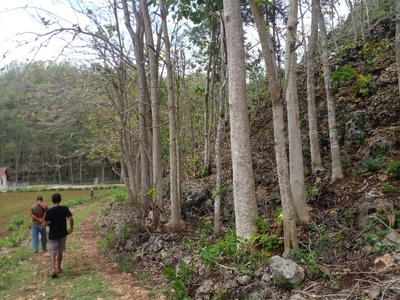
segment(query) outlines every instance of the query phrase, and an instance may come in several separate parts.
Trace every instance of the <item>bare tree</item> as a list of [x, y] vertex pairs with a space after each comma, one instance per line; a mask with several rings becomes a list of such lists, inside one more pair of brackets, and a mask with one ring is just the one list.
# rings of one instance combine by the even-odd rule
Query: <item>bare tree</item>
[[279, 184], [279, 188], [282, 204], [283, 211], [284, 241], [284, 251], [285, 255], [289, 254], [291, 249], [297, 247], [298, 243], [296, 233], [296, 225], [295, 212], [290, 184], [289, 174], [288, 159], [286, 154], [284, 116], [284, 103], [282, 94], [282, 90], [279, 83], [275, 55], [273, 46], [269, 31], [265, 30], [267, 27], [258, 6], [255, 4], [255, 0], [249, 0], [249, 4], [254, 17], [261, 45], [267, 72], [268, 81], [270, 96], [272, 102], [274, 131], [275, 151]]
[[164, 0], [160, 0], [162, 26], [163, 38], [165, 46], [165, 61], [167, 72], [168, 107], [169, 125], [169, 148], [170, 170], [170, 179], [171, 201], [171, 217], [168, 225], [175, 229], [184, 230], [185, 224], [181, 218], [181, 208], [178, 190], [178, 160], [177, 137], [177, 131], [176, 124], [174, 90], [173, 74], [170, 50], [171, 49], [168, 31], [167, 18], [167, 11]]
[[238, 237], [247, 239], [258, 230], [253, 219], [258, 215], [255, 194], [255, 187], [252, 163], [249, 122], [248, 118], [245, 69], [245, 60], [244, 43], [242, 22], [240, 0], [224, 0], [224, 19], [226, 28], [227, 50], [228, 55], [229, 101], [230, 125], [233, 179], [233, 186], [235, 217], [236, 227]]
[[327, 40], [326, 33], [326, 27], [319, 0], [315, 0], [318, 8], [320, 33], [322, 49], [322, 57], [324, 77], [325, 88], [327, 101], [328, 119], [330, 142], [331, 153], [332, 169], [332, 174], [331, 181], [334, 181], [338, 179], [343, 177], [340, 155], [340, 151], [337, 131], [334, 98], [332, 90], [331, 81], [329, 61], [329, 53]]
[[226, 65], [227, 64], [226, 57], [225, 30], [224, 21], [223, 16], [220, 16], [220, 22], [221, 28], [220, 32], [221, 36], [220, 38], [221, 42], [220, 47], [221, 73], [221, 84], [219, 96], [219, 109], [217, 129], [217, 134], [215, 144], [216, 168], [216, 187], [215, 185], [216, 192], [214, 204], [214, 234], [217, 236], [221, 235], [222, 231], [221, 224], [221, 209], [222, 187], [222, 160], [221, 145], [223, 137], [225, 120], [226, 92], [226, 80], [227, 82], [226, 74], [227, 70]]
[[311, 31], [309, 40], [309, 44], [307, 54], [307, 93], [308, 113], [309, 135], [310, 140], [311, 162], [311, 167], [314, 174], [318, 171], [324, 170], [321, 157], [319, 140], [318, 133], [318, 128], [316, 111], [315, 94], [315, 56], [317, 47], [318, 33], [318, 13], [316, 5], [315, 0], [313, 0], [312, 3]]
[[159, 213], [163, 213], [163, 200], [162, 177], [161, 133], [160, 128], [160, 122], [158, 98], [159, 93], [158, 78], [158, 54], [161, 49], [156, 49], [154, 43], [152, 26], [149, 13], [148, 4], [146, 0], [140, 0], [141, 11], [143, 12], [144, 23], [148, 57], [149, 61], [150, 75], [150, 94], [151, 102], [152, 124], [152, 148], [153, 186], [156, 191], [156, 204], [153, 211], [155, 216], [156, 226], [157, 226], [159, 219]]
[[304, 180], [304, 171], [302, 151], [301, 131], [300, 130], [299, 111], [297, 89], [297, 72], [296, 47], [298, 4], [297, 0], [289, 0], [289, 12], [286, 36], [285, 61], [286, 96], [287, 106], [288, 131], [289, 149], [289, 154], [290, 180], [295, 210], [297, 215], [301, 222], [308, 223], [311, 218], [307, 209]]

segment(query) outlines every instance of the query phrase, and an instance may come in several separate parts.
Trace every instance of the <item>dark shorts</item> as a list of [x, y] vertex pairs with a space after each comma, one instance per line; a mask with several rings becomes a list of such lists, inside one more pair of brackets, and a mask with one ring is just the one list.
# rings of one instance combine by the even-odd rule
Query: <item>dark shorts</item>
[[66, 236], [62, 238], [54, 240], [49, 240], [49, 254], [52, 255], [57, 255], [57, 253], [62, 252], [64, 252], [66, 248]]

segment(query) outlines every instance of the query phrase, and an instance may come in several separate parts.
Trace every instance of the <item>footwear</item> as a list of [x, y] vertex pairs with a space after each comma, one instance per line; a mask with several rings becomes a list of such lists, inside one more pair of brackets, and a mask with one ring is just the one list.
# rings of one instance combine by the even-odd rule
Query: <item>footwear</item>
[[58, 273], [62, 273], [64, 271], [60, 268], [57, 272]]
[[54, 278], [58, 278], [58, 277], [57, 273], [53, 273], [51, 277]]

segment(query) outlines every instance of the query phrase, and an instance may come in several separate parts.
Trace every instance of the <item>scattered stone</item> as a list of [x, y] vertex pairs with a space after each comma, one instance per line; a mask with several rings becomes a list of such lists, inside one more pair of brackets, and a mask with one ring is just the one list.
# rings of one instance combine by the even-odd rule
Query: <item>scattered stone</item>
[[299, 283], [303, 280], [304, 276], [304, 271], [298, 264], [291, 260], [282, 258], [279, 256], [274, 256], [271, 258], [271, 262], [270, 266], [272, 274], [274, 281], [285, 281], [291, 284]]

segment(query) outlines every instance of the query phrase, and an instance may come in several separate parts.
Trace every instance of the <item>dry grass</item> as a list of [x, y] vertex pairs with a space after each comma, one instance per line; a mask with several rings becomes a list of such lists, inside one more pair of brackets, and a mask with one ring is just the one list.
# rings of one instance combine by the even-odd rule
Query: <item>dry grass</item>
[[[41, 195], [46, 203], [52, 208], [51, 195], [55, 193], [55, 191], [41, 191], [39, 192], [26, 192], [4, 193], [0, 193], [0, 238], [3, 238], [7, 236], [11, 233], [6, 227], [11, 223], [11, 219], [16, 215], [20, 215], [25, 217], [25, 222], [31, 222], [30, 217], [30, 208], [36, 201], [37, 196]], [[62, 197], [62, 201], [65, 201], [78, 198], [84, 196], [89, 196], [90, 192], [88, 188], [88, 190], [69, 190], [59, 192]]]

